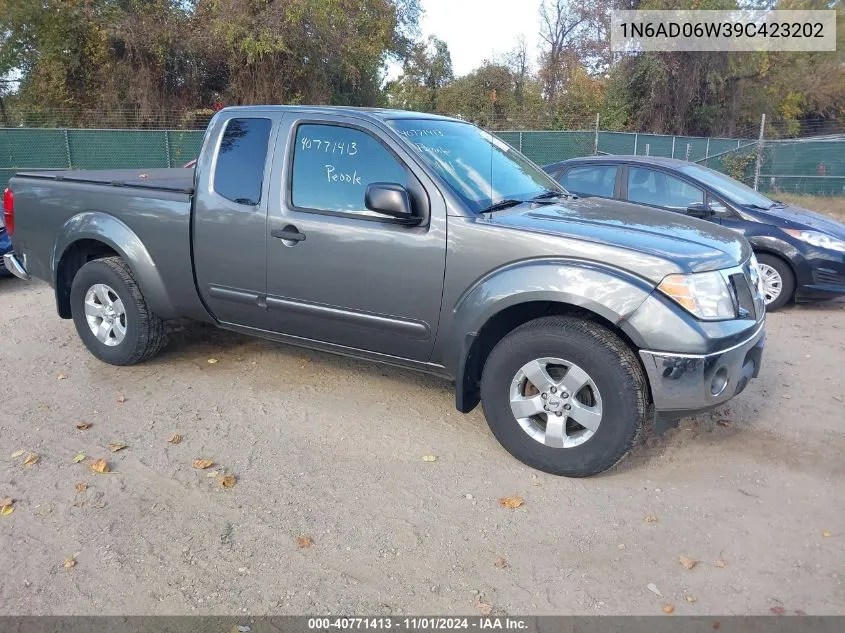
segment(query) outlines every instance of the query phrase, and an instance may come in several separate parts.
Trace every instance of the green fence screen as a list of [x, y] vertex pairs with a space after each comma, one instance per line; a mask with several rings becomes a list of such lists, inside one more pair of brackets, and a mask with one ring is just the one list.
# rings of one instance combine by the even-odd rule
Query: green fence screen
[[[15, 172], [26, 169], [86, 169], [179, 167], [198, 155], [204, 132], [196, 130], [123, 130], [0, 128], [0, 183], [4, 186]], [[754, 179], [754, 162], [750, 157], [756, 154], [756, 140], [675, 136], [638, 133], [578, 131], [496, 131], [496, 135], [541, 165], [575, 157], [596, 154], [631, 154], [670, 157], [697, 162], [735, 176], [750, 185]], [[768, 192], [789, 192], [830, 196], [845, 195], [845, 138], [765, 141], [758, 188]]]

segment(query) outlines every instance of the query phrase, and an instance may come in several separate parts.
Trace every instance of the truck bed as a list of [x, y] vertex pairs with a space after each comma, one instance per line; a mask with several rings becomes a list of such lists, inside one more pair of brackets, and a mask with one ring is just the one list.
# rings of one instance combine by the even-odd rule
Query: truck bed
[[116, 187], [127, 187], [175, 192], [191, 195], [194, 193], [194, 169], [176, 168], [156, 168], [152, 169], [128, 169], [22, 171], [17, 173], [17, 177], [21, 177], [94, 184]]

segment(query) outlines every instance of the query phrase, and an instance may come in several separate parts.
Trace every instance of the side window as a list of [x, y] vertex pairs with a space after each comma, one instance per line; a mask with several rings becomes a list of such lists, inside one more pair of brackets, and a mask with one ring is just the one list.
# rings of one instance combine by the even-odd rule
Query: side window
[[662, 172], [646, 168], [634, 167], [629, 167], [628, 174], [628, 201], [664, 207], [676, 210], [684, 210], [693, 203], [704, 203], [704, 191], [680, 179]]
[[213, 190], [224, 198], [239, 204], [256, 205], [260, 203], [264, 172], [267, 155], [269, 137], [272, 124], [271, 119], [259, 118], [236, 118], [228, 121], [222, 137], [218, 153], [213, 181]]
[[408, 175], [406, 170], [390, 152], [375, 138], [366, 132], [352, 128], [327, 124], [304, 124], [298, 126], [295, 142], [291, 191], [293, 205], [300, 208], [358, 214], [380, 218], [385, 216], [367, 210], [364, 202], [367, 185], [374, 182], [384, 182], [408, 186]]
[[609, 165], [575, 167], [567, 171], [560, 180], [564, 188], [574, 193], [612, 198], [614, 197], [616, 179], [618, 167]]
[[730, 209], [717, 199], [710, 195], [707, 195], [707, 203], [710, 209], [720, 214], [727, 215]]

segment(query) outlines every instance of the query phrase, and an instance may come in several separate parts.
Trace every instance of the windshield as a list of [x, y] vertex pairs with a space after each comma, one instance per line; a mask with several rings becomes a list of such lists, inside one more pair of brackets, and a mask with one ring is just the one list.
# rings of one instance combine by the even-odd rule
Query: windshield
[[763, 209], [768, 209], [776, 205], [773, 201], [740, 182], [720, 173], [698, 165], [681, 165], [680, 171], [706, 184], [725, 196], [729, 201], [737, 205], [752, 206]]
[[504, 200], [529, 200], [550, 190], [562, 194], [566, 193], [554, 180], [505, 143], [473, 125], [455, 121], [445, 121], [426, 119], [397, 119], [388, 122], [443, 179], [473, 212], [481, 212], [493, 205]]

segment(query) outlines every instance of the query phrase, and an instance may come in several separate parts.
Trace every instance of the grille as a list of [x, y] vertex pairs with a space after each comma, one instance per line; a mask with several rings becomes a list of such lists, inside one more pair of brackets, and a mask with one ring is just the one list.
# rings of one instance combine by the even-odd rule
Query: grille
[[742, 318], [757, 318], [757, 311], [750, 288], [750, 280], [746, 279], [745, 275], [741, 273], [730, 275], [730, 279], [739, 309], [739, 316]]
[[737, 304], [740, 318], [746, 318], [759, 320], [763, 317], [765, 310], [765, 301], [758, 284], [759, 277], [750, 260], [739, 269], [734, 269], [728, 276], [729, 281]]

